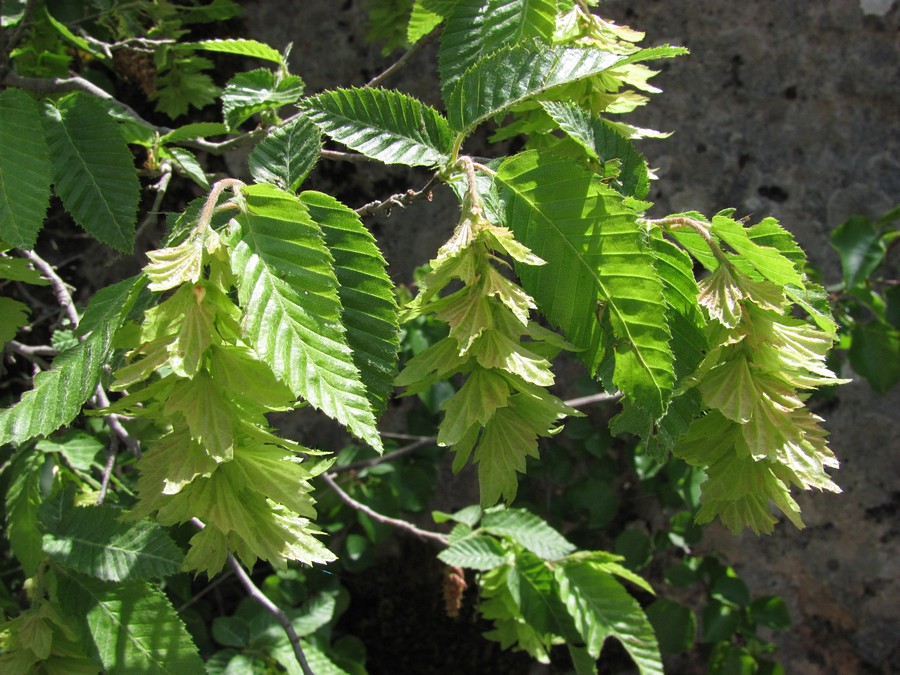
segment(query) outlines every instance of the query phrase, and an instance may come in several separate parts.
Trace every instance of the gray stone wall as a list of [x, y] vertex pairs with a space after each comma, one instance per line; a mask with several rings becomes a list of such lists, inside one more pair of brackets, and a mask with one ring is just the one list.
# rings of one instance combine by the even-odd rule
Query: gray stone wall
[[[643, 141], [641, 147], [660, 176], [650, 196], [657, 202], [656, 215], [689, 209], [711, 214], [728, 206], [753, 219], [774, 215], [791, 230], [830, 283], [838, 280], [838, 257], [827, 244], [828, 233], [851, 214], [879, 215], [900, 201], [900, 8], [891, 0], [762, 0], [739, 2], [720, 0], [610, 0], [600, 5], [606, 16], [647, 32], [647, 44], [670, 42], [690, 47], [691, 56], [664, 63], [664, 72], [653, 81], [666, 91], [632, 117], [636, 124], [675, 132], [667, 141]], [[706, 545], [726, 553], [756, 594], [778, 593], [789, 600], [795, 627], [780, 639], [781, 655], [790, 674], [900, 673], [900, 582], [900, 538], [898, 532], [900, 421], [900, 391], [879, 398], [862, 381], [853, 381], [824, 412], [842, 468], [837, 475], [842, 495], [805, 494], [798, 497], [809, 527], [800, 532], [783, 522], [773, 537], [733, 536], [713, 527]], [[362, 83], [389, 63], [364, 41], [364, 15], [358, 2], [261, 0], [247, 4], [250, 32], [279, 48], [293, 40], [294, 67], [314, 89]], [[437, 205], [420, 205], [374, 224], [398, 281], [409, 281], [412, 265], [428, 260], [456, 220], [451, 200]], [[423, 174], [395, 169], [370, 173], [366, 167], [335, 167], [315, 179], [336, 189], [352, 174], [357, 192], [343, 197], [355, 206], [390, 193], [394, 186], [415, 187], [424, 183]], [[412, 61], [406, 73], [389, 82], [438, 105], [431, 48]]]

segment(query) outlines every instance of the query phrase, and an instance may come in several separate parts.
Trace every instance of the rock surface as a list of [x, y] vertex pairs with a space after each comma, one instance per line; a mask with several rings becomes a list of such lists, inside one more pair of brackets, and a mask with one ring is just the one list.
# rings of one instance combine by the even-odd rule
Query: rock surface
[[[793, 232], [827, 282], [839, 279], [838, 255], [828, 246], [828, 233], [851, 214], [879, 215], [900, 201], [900, 133], [900, 7], [884, 0], [802, 2], [694, 0], [609, 0], [600, 7], [608, 17], [647, 32], [647, 44], [670, 42], [690, 47], [691, 56], [666, 63], [654, 83], [666, 91], [630, 118], [637, 124], [676, 132], [668, 141], [644, 141], [641, 147], [660, 176], [652, 194], [658, 215], [689, 209], [711, 214], [729, 206], [754, 220], [773, 215]], [[784, 522], [772, 537], [733, 536], [713, 528], [706, 540], [710, 548], [725, 552], [756, 594], [780, 593], [789, 602], [795, 626], [778, 640], [786, 671], [803, 675], [900, 672], [900, 563], [900, 479], [897, 458], [900, 443], [900, 390], [879, 398], [860, 380], [840, 389], [825, 415], [842, 468], [837, 476], [843, 495], [805, 494], [799, 497], [808, 528], [799, 532]], [[293, 40], [293, 66], [313, 90], [338, 85], [360, 85], [390, 62], [364, 41], [366, 16], [358, 2], [261, 0], [248, 4], [248, 25], [253, 35], [279, 48]], [[413, 265], [426, 261], [446, 237], [456, 218], [453, 202], [445, 199], [438, 205], [421, 204], [374, 225], [397, 280], [408, 283]], [[395, 191], [396, 186], [419, 187], [427, 179], [423, 173], [352, 166], [333, 167], [315, 179], [337, 190], [350, 174], [368, 176], [346, 200], [355, 207]], [[403, 76], [389, 82], [437, 105], [432, 47], [413, 60]]]

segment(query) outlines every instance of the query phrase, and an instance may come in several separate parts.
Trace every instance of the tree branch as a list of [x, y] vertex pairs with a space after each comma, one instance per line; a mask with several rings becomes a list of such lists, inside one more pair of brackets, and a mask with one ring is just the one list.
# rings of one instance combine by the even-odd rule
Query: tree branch
[[419, 538], [435, 542], [445, 548], [449, 545], [447, 536], [443, 534], [421, 529], [406, 521], [386, 516], [375, 511], [366, 505], [354, 499], [337, 484], [333, 474], [325, 473], [320, 475], [342, 501], [355, 509], [364, 513], [376, 521], [387, 524], [407, 532]]
[[425, 199], [431, 202], [432, 194], [432, 188], [438, 179], [438, 175], [434, 174], [422, 189], [418, 191], [411, 189], [404, 193], [398, 193], [384, 200], [376, 200], [356, 209], [356, 213], [361, 217], [379, 215], [389, 216], [391, 211], [395, 207], [404, 208], [412, 203], [421, 199]]
[[335, 474], [353, 471], [357, 471], [375, 466], [382, 463], [390, 461], [411, 453], [420, 448], [432, 444], [436, 441], [436, 437], [421, 437], [413, 442], [380, 456], [369, 459], [356, 462], [346, 465], [332, 468], [331, 473]]

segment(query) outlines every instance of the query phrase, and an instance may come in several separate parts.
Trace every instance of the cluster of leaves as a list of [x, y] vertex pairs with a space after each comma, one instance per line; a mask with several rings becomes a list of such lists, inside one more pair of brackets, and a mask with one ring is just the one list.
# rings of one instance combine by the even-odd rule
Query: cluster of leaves
[[[435, 441], [454, 450], [456, 471], [472, 458], [478, 469], [482, 504], [445, 517], [456, 522], [442, 561], [479, 571], [480, 613], [495, 624], [488, 636], [547, 662], [552, 645], [565, 643], [579, 672], [593, 672], [606, 637], [619, 638], [642, 673], [661, 671], [661, 656], [649, 617], [618, 579], [651, 589], [614, 554], [575, 548], [536, 516], [520, 510], [483, 509], [514, 498], [527, 459], [575, 411], [545, 389], [555, 383], [550, 358], [572, 350], [609, 392], [621, 391], [622, 407], [610, 430], [639, 437], [645, 452], [661, 461], [673, 453], [703, 475], [696, 520], [769, 531], [771, 500], [802, 527], [789, 487], [837, 490], [824, 468], [836, 466], [816, 417], [803, 404], [811, 388], [839, 382], [823, 363], [835, 333], [822, 292], [804, 273], [805, 255], [772, 218], [748, 228], [725, 211], [708, 220], [696, 213], [649, 219], [649, 169], [632, 140], [657, 134], [615, 118], [648, 101], [650, 62], [684, 53], [677, 47], [639, 48], [642, 35], [594, 16], [587, 0], [411, 0], [380, 5], [407, 18], [401, 40], [413, 45], [440, 29], [439, 76], [445, 112], [396, 90], [341, 87], [304, 98], [303, 80], [289, 72], [285, 53], [249, 39], [180, 41], [192, 23], [233, 17], [234, 2], [197, 3], [126, 3], [63, 19], [51, 3], [4, 3], [3, 24], [22, 42], [0, 62], [0, 223], [2, 278], [35, 283], [37, 275], [5, 251], [36, 245], [53, 190], [75, 222], [99, 242], [129, 253], [134, 242], [141, 187], [129, 145], [144, 149], [160, 190], [169, 171], [178, 170], [208, 193], [170, 220], [171, 232], [138, 275], [94, 293], [69, 346], [12, 407], [0, 411], [0, 446], [8, 448], [6, 510], [10, 548], [31, 580], [30, 608], [3, 626], [4, 659], [19, 668], [129, 671], [183, 658], [173, 669], [196, 670], [198, 656], [157, 580], [179, 571], [217, 575], [226, 564], [321, 564], [332, 562], [310, 491], [332, 460], [272, 432], [267, 414], [308, 405], [341, 424], [359, 441], [383, 453], [377, 422], [398, 383], [444, 412]], [[369, 161], [427, 168], [458, 196], [462, 212], [458, 226], [401, 312], [380, 250], [355, 211], [327, 194], [300, 188], [322, 156], [322, 134]], [[222, 120], [168, 128], [151, 124], [87, 78], [97, 74], [130, 76], [115, 57], [136, 46], [145, 66], [144, 92], [169, 118], [219, 99]], [[292, 670], [283, 638], [272, 639], [272, 625], [244, 607], [231, 622], [220, 622], [212, 670], [254, 667], [254, 655]], [[248, 169], [255, 183], [213, 179], [191, 150], [217, 151], [252, 143]], [[420, 328], [431, 318], [446, 324], [447, 335], [419, 352], [396, 378], [400, 319]], [[482, 162], [462, 153], [465, 142], [482, 126], [494, 123], [495, 139], [526, 136], [523, 152]], [[272, 66], [239, 73], [218, 90], [200, 50], [263, 60]], [[135, 472], [111, 450], [98, 473], [96, 434], [131, 441], [122, 419], [145, 447]], [[92, 402], [105, 423], [86, 422], [95, 439], [82, 456], [55, 435]], [[343, 553], [360, 558], [390, 520], [359, 509], [364, 538], [348, 532]], [[294, 615], [299, 637], [311, 637], [339, 614], [312, 602]], [[25, 321], [23, 305], [10, 300], [1, 335], [10, 338]], [[372, 497], [391, 472], [371, 470], [357, 495]], [[165, 535], [193, 522], [186, 554]], [[322, 672], [340, 672], [323, 645]], [[66, 79], [60, 65], [73, 66], [84, 60], [80, 74]], [[710, 273], [697, 286], [694, 261]], [[283, 121], [278, 112], [289, 104], [298, 111]], [[105, 391], [122, 392], [110, 405]], [[562, 336], [538, 323], [539, 314]]]
[[863, 216], [854, 216], [836, 228], [831, 234], [831, 244], [841, 256], [842, 282], [827, 288], [832, 295], [836, 318], [841, 328], [839, 348], [846, 351], [853, 370], [866, 379], [875, 391], [884, 394], [900, 380], [900, 287], [897, 283], [896, 274], [888, 257], [890, 251], [895, 248], [898, 234], [897, 223], [900, 218], [900, 208], [895, 208], [877, 219], [872, 220]]
[[438, 521], [453, 520], [456, 524], [449, 537], [450, 546], [438, 556], [449, 565], [478, 570], [479, 599], [478, 612], [495, 625], [485, 636], [501, 643], [503, 647], [513, 646], [526, 651], [540, 662], [550, 663], [549, 650], [555, 644], [566, 643], [577, 673], [596, 673], [596, 663], [606, 638], [613, 637], [622, 643], [642, 673], [662, 673], [658, 644], [649, 621], [637, 602], [624, 588], [617, 577], [633, 583], [649, 593], [653, 591], [644, 580], [620, 564], [623, 557], [601, 551], [579, 551], [560, 534], [530, 512], [519, 509], [490, 509], [484, 512], [477, 505], [452, 514], [435, 514]]

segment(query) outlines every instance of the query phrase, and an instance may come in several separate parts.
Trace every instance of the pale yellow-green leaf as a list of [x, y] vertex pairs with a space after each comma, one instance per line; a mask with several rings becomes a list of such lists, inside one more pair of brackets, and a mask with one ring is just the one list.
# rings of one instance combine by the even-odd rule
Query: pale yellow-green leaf
[[510, 395], [509, 386], [503, 377], [488, 370], [476, 367], [461, 388], [444, 404], [445, 416], [440, 425], [437, 441], [441, 446], [454, 445], [461, 440], [473, 425], [485, 426], [498, 409], [506, 406]]
[[203, 446], [216, 461], [227, 462], [232, 459], [235, 439], [234, 415], [222, 391], [218, 388], [205, 371], [201, 371], [191, 380], [181, 380], [174, 385], [164, 409], [166, 415], [181, 414], [187, 422], [192, 438]]
[[199, 280], [202, 269], [204, 246], [203, 238], [191, 236], [183, 243], [176, 246], [146, 252], [150, 262], [145, 266], [144, 271], [150, 279], [149, 289], [153, 291], [163, 291], [175, 288], [184, 283], [195, 283]]
[[554, 376], [548, 361], [525, 348], [522, 344], [511, 339], [506, 335], [497, 330], [488, 330], [483, 333], [471, 348], [471, 352], [482, 367], [490, 369], [500, 369], [520, 377], [526, 381], [541, 386], [551, 386], [554, 382]]

